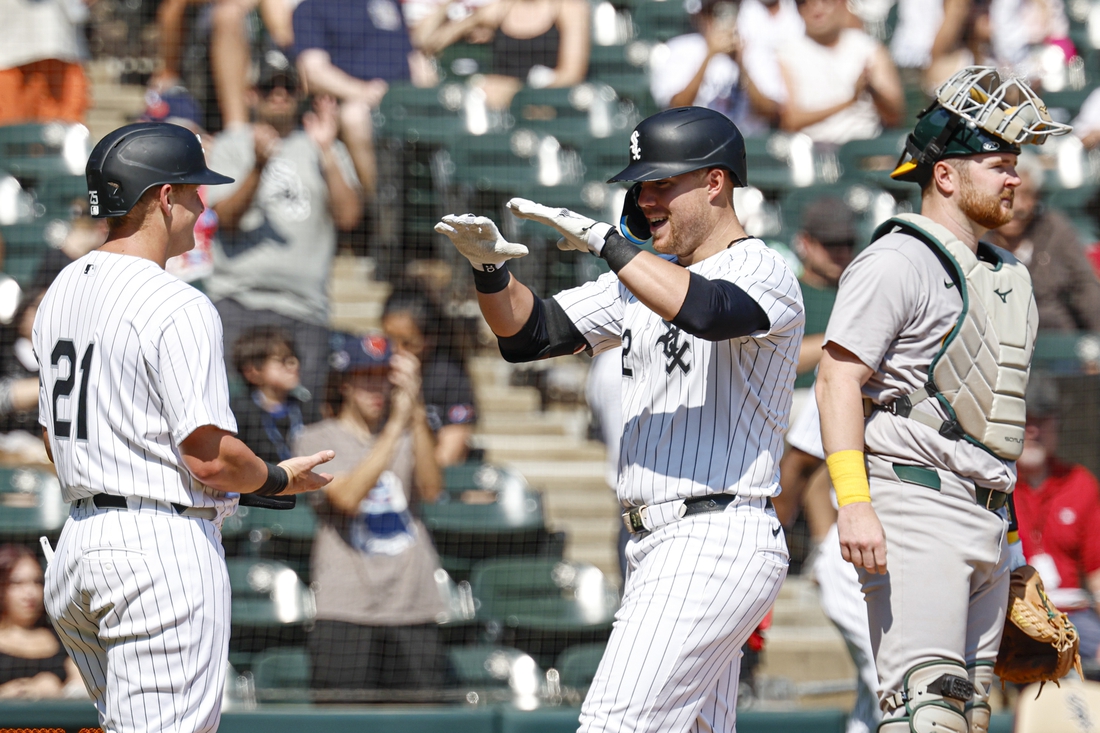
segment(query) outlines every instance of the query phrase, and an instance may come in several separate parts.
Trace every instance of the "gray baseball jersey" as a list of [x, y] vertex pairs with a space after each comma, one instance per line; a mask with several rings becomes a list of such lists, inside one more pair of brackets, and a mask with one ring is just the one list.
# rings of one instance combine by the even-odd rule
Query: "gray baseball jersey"
[[[881, 404], [912, 392], [925, 385], [929, 364], [956, 323], [962, 308], [962, 297], [940, 260], [927, 245], [907, 235], [895, 233], [882, 237], [856, 257], [843, 274], [837, 299], [826, 333], [825, 344], [834, 343], [850, 351], [875, 372], [863, 388], [864, 395]], [[1010, 492], [1015, 483], [1015, 464], [996, 457], [974, 445], [941, 437], [935, 431], [910, 419], [878, 411], [866, 422], [865, 443], [868, 451], [901, 463], [921, 465], [949, 471], [989, 488]], [[926, 400], [913, 409], [931, 411], [942, 419], [947, 419], [935, 400]]]
[[[905, 674], [917, 665], [946, 660], [971, 667], [971, 680], [985, 693], [1004, 619], [1007, 589], [1006, 519], [976, 503], [976, 485], [1008, 491], [1015, 482], [1015, 466], [963, 441], [951, 441], [913, 420], [878, 411], [866, 421], [865, 442], [871, 501], [885, 533], [887, 573], [879, 575], [857, 568], [867, 607], [868, 628], [879, 680], [877, 691], [883, 705], [904, 688]], [[886, 402], [924, 386], [930, 364], [961, 313], [962, 297], [942, 263], [926, 244], [909, 235], [893, 233], [876, 240], [845, 269], [824, 341], [844, 347], [874, 371], [862, 392], [878, 402]], [[911, 481], [912, 474], [900, 474], [897, 466], [926, 468], [924, 483]], [[903, 716], [905, 709], [885, 709], [887, 718]], [[939, 409], [931, 399], [913, 409]], [[827, 426], [831, 415], [822, 413], [822, 425]]]
[[797, 280], [780, 255], [757, 239], [748, 240], [686, 268], [706, 279], [731, 281], [757, 301], [768, 317], [772, 328], [765, 333], [717, 342], [691, 336], [652, 312], [611, 274], [554, 296], [596, 352], [622, 344], [622, 417], [624, 428], [620, 450], [618, 498], [625, 505], [653, 504], [717, 493], [762, 497], [773, 496], [778, 490], [778, 470], [793, 392], [792, 388], [804, 322], [801, 293]]

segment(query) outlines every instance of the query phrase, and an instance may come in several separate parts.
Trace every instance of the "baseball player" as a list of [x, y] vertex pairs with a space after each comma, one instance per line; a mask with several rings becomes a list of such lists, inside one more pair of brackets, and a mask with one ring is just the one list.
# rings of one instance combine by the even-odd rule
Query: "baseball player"
[[47, 447], [71, 511], [45, 575], [45, 607], [97, 706], [102, 729], [113, 732], [210, 732], [218, 728], [227, 664], [230, 611], [229, 585], [220, 535], [221, 522], [237, 506], [237, 491], [263, 496], [292, 495], [322, 487], [332, 478], [312, 470], [333, 457], [331, 450], [274, 464], [265, 463], [233, 435], [237, 427], [230, 408], [219, 317], [208, 297], [163, 270], [166, 259], [192, 248], [194, 223], [204, 209], [197, 192], [198, 184], [217, 185], [231, 180], [207, 169], [198, 138], [182, 127], [163, 123], [138, 123], [111, 132], [95, 146], [86, 168], [92, 216], [109, 219], [107, 243], [64, 268], [45, 295], [34, 323], [32, 342], [41, 367], [40, 416]]
[[666, 110], [642, 121], [630, 136], [630, 164], [611, 180], [633, 182], [622, 224], [638, 240], [652, 237], [656, 254], [645, 252], [611, 227], [565, 209], [553, 209], [519, 198], [507, 203], [513, 214], [555, 227], [565, 238], [559, 247], [589, 252], [608, 261], [610, 274], [543, 300], [509, 274], [506, 260], [526, 254], [526, 247], [504, 241], [492, 221], [471, 215], [447, 216], [437, 226], [472, 263], [480, 307], [507, 361], [523, 361], [621, 345], [622, 431], [617, 491], [632, 538], [627, 547], [628, 572], [622, 604], [604, 655], [581, 711], [580, 731], [734, 731], [740, 649], [774, 601], [787, 570], [789, 553], [769, 499], [778, 490], [778, 462], [789, 409], [804, 317], [797, 280], [780, 256], [744, 232], [733, 206], [733, 189], [746, 184], [745, 142], [736, 127], [721, 114], [701, 107]]
[[1005, 616], [1009, 564], [1004, 507], [1016, 481], [1015, 460], [1021, 451], [1024, 429], [1024, 393], [1038, 320], [1027, 269], [1010, 254], [979, 241], [983, 233], [1012, 219], [1013, 191], [1020, 181], [1014, 167], [1022, 143], [1038, 143], [1069, 128], [1051, 120], [1041, 100], [1019, 79], [1002, 80], [993, 68], [969, 66], [939, 87], [936, 101], [921, 114], [892, 177], [922, 186], [922, 214], [895, 217], [878, 228], [870, 245], [845, 270], [827, 331], [816, 387], [824, 450], [839, 504], [838, 529], [842, 555], [858, 568], [866, 602], [882, 712], [881, 733], [979, 732], [988, 730], [990, 682]]

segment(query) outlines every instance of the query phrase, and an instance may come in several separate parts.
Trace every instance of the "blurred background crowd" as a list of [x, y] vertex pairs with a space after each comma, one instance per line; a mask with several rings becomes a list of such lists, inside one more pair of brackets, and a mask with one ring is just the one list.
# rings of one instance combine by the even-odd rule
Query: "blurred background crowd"
[[[532, 245], [514, 269], [543, 296], [600, 275], [602, 261], [556, 250], [551, 232], [507, 216], [502, 204], [514, 194], [617, 223], [626, 189], [604, 182], [626, 159], [633, 125], [660, 108], [695, 104], [723, 111], [746, 133], [749, 184], [734, 197], [746, 230], [784, 253], [802, 283], [808, 317], [794, 411], [807, 396], [840, 275], [879, 223], [918, 204], [917, 188], [888, 178], [914, 121], [938, 85], [964, 66], [987, 63], [1025, 77], [1072, 132], [1020, 157], [1014, 220], [988, 237], [1026, 263], [1034, 280], [1041, 330], [1021, 475], [1024, 547], [1060, 606], [1075, 613], [1092, 671], [1100, 644], [1100, 487], [1100, 280], [1100, 2], [1079, 0], [0, 0], [0, 540], [16, 543], [0, 549], [0, 697], [80, 694], [41, 615], [41, 576], [28, 542], [57, 532], [65, 513], [37, 431], [37, 364], [27, 338], [41, 295], [61, 268], [102, 243], [107, 229], [89, 216], [82, 169], [91, 143], [126, 121], [169, 121], [200, 135], [211, 167], [236, 181], [207, 191], [194, 251], [169, 261], [168, 269], [210, 295], [221, 315], [240, 437], [270, 462], [321, 447], [337, 447], [333, 486], [288, 513], [244, 507], [223, 529], [234, 584], [233, 701], [298, 700], [461, 699], [470, 686], [538, 699], [579, 700], [597, 662], [619, 597], [618, 510], [613, 497], [617, 391], [615, 358], [568, 357], [524, 368], [505, 365], [478, 315], [467, 266], [431, 228], [443, 213], [472, 211], [495, 218], [507, 238]], [[746, 648], [745, 702], [843, 698], [855, 688], [842, 645], [813, 604], [808, 558], [835, 519], [820, 461], [792, 449], [784, 460], [783, 484], [800, 500], [791, 508], [792, 590]], [[784, 648], [784, 626], [821, 631]]]

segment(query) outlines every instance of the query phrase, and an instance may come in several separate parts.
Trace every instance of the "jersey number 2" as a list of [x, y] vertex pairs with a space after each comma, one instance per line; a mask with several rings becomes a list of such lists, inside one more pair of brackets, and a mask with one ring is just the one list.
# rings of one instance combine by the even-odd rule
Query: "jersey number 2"
[[[52, 398], [54, 432], [56, 437], [71, 437], [71, 421], [58, 419], [57, 405], [59, 397], [69, 397], [73, 391], [76, 375], [76, 348], [72, 340], [62, 339], [56, 343], [51, 355], [51, 365], [58, 366], [63, 359], [69, 363], [69, 375], [66, 379], [55, 381]], [[87, 374], [90, 366], [95, 344], [89, 344], [80, 362], [81, 379], [76, 411], [76, 437], [80, 440], [88, 440], [87, 420], [87, 404], [88, 381]]]

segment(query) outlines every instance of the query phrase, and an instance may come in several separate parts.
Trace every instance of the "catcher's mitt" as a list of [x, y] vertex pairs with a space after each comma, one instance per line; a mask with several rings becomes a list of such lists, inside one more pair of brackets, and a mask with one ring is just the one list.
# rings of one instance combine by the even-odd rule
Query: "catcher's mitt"
[[994, 670], [996, 675], [1004, 681], [1020, 684], [1051, 681], [1056, 682], [1074, 668], [1083, 679], [1079, 652], [1079, 641], [1077, 631], [1066, 615], [1058, 611], [1045, 593], [1040, 576], [1033, 566], [1025, 565], [1011, 572], [1007, 617]]

